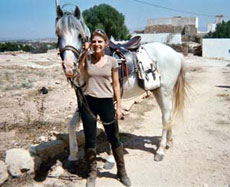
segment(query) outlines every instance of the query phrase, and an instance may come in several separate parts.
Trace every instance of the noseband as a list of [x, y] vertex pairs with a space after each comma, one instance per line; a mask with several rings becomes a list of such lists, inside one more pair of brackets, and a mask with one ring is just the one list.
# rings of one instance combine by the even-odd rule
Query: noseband
[[63, 61], [63, 53], [68, 50], [72, 51], [77, 58], [78, 60], [81, 54], [82, 49], [81, 51], [80, 51], [75, 48], [75, 47], [68, 45], [67, 44], [64, 48], [60, 49], [59, 48], [60, 55]]
[[[75, 67], [73, 71], [76, 72], [78, 67], [77, 66], [78, 63], [81, 57], [83, 50], [83, 48], [82, 48], [79, 50], [74, 47], [70, 45], [66, 45], [65, 47], [61, 49], [59, 47], [59, 53], [61, 57], [62, 60], [64, 60], [64, 58], [63, 53], [68, 50], [73, 52], [77, 60], [76, 64], [74, 61]], [[62, 66], [64, 71], [65, 71], [64, 62], [62, 62]], [[73, 75], [73, 78], [77, 76], [75, 75]]]

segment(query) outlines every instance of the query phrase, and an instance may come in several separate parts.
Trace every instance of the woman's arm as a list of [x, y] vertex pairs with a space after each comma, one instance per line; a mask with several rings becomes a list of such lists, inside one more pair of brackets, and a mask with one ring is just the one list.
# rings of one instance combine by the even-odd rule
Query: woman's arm
[[120, 91], [119, 77], [118, 72], [118, 68], [113, 68], [112, 71], [113, 89], [115, 94], [116, 106], [116, 113], [117, 119], [121, 119], [123, 116], [121, 110], [121, 106]]

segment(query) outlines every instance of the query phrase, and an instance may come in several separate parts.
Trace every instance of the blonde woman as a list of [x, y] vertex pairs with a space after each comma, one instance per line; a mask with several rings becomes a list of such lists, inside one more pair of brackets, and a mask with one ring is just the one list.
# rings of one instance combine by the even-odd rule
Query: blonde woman
[[[84, 93], [85, 99], [86, 97], [87, 105], [82, 105], [81, 112], [83, 125], [85, 136], [85, 141], [86, 155], [88, 163], [88, 175], [87, 182], [86, 186], [95, 186], [95, 184], [97, 173], [96, 150], [96, 126], [97, 122], [96, 118], [98, 115], [103, 123], [106, 134], [109, 141], [111, 145], [118, 170], [117, 175], [120, 181], [126, 186], [131, 186], [130, 180], [126, 172], [123, 154], [123, 146], [120, 140], [118, 127], [118, 123], [117, 119], [120, 119], [122, 116], [120, 102], [120, 90], [118, 70], [118, 65], [115, 58], [104, 54], [104, 50], [108, 43], [108, 38], [105, 32], [101, 29], [97, 29], [91, 36], [91, 43], [86, 43], [85, 48], [85, 52], [80, 62], [80, 71], [86, 71], [88, 75], [86, 86]], [[87, 52], [91, 46], [93, 54], [87, 56]], [[114, 95], [116, 102], [116, 108], [114, 105]]]

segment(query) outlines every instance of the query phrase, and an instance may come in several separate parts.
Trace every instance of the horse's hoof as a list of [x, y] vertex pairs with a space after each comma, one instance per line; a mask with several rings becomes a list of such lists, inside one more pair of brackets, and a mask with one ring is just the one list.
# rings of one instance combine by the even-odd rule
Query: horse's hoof
[[172, 147], [173, 147], [173, 140], [168, 140], [166, 144], [166, 149], [168, 149]]
[[114, 167], [115, 163], [113, 162], [106, 161], [103, 167], [104, 169], [109, 170], [110, 170]]
[[77, 164], [78, 166], [78, 161], [72, 161], [66, 160], [68, 161], [64, 162], [64, 165], [63, 165], [65, 169], [69, 169], [67, 170], [72, 171], [76, 170]]
[[165, 155], [159, 154], [157, 153], [154, 158], [154, 160], [158, 162], [163, 160], [164, 156]]
[[79, 159], [75, 156], [69, 155], [68, 160], [69, 161], [77, 161]]

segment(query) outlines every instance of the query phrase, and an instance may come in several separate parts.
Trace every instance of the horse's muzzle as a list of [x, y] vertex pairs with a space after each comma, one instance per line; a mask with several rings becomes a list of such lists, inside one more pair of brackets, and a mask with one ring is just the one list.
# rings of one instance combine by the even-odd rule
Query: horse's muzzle
[[77, 78], [81, 75], [80, 74], [79, 70], [75, 70], [70, 73], [71, 72], [67, 73], [64, 69], [65, 76], [68, 78]]
[[78, 73], [74, 74], [66, 74], [65, 72], [65, 76], [68, 78], [78, 78], [80, 75]]

